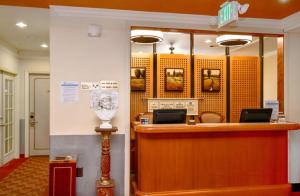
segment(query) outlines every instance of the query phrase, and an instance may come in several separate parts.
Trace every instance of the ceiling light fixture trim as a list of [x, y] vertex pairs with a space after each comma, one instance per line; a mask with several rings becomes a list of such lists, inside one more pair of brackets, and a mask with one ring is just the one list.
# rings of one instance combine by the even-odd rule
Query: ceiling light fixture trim
[[163, 41], [163, 33], [161, 31], [151, 30], [132, 30], [131, 33], [131, 41], [136, 42], [134, 43], [149, 44], [157, 43]]
[[216, 38], [216, 42], [218, 45], [225, 46], [240, 46], [245, 45], [252, 42], [253, 39], [252, 36], [248, 35], [221, 35]]

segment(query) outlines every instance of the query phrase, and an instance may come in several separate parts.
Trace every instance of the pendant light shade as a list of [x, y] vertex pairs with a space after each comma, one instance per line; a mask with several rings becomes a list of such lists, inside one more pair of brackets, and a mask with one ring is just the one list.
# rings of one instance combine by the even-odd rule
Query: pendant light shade
[[218, 45], [225, 46], [241, 46], [249, 43], [252, 42], [252, 36], [244, 35], [221, 35], [216, 38], [216, 42]]
[[149, 44], [157, 43], [163, 41], [163, 33], [161, 31], [147, 30], [132, 30], [131, 33], [131, 41], [136, 42], [134, 43]]

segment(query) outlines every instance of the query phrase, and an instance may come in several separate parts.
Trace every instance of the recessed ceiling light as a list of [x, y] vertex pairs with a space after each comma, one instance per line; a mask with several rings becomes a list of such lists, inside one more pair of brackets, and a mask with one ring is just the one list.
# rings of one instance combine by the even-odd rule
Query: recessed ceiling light
[[204, 41], [206, 42], [205, 43], [209, 44], [213, 42], [209, 39], [208, 39]]
[[40, 45], [42, 48], [48, 48], [48, 45], [44, 43]]
[[22, 22], [17, 22], [16, 25], [17, 26], [20, 28], [26, 28], [28, 25], [26, 23]]

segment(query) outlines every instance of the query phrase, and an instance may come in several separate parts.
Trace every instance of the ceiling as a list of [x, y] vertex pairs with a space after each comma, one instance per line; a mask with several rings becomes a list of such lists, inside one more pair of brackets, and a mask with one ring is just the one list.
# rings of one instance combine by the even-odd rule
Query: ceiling
[[[20, 7], [4, 6], [0, 6], [0, 28], [1, 26], [0, 35], [0, 39], [6, 42], [18, 50], [25, 50], [36, 51], [49, 50], [40, 47], [41, 43], [45, 43], [49, 44], [49, 9], [29, 8]], [[15, 24], [20, 21], [21, 21], [29, 25], [23, 29], [18, 28]]]
[[[50, 5], [57, 5], [74, 6], [81, 7], [104, 8], [114, 9], [143, 11], [158, 12], [181, 13], [187, 14], [210, 15], [217, 15], [217, 12], [220, 6], [226, 0], [154, 0], [106, 0], [35, 0], [2, 0], [1, 3], [3, 5], [14, 5], [21, 6], [38, 7], [42, 7], [46, 8]], [[286, 0], [289, 2], [283, 3], [280, 2], [284, 0], [239, 0], [240, 3], [249, 3], [250, 7], [247, 13], [243, 17], [259, 18], [280, 19], [284, 18], [296, 12], [300, 11], [300, 0]]]

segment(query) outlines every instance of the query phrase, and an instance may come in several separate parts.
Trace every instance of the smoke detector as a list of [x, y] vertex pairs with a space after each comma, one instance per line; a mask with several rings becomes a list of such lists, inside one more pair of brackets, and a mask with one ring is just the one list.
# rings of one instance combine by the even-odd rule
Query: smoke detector
[[157, 43], [163, 41], [163, 33], [161, 31], [151, 30], [132, 30], [131, 33], [131, 41], [136, 42], [134, 43], [149, 44]]
[[221, 35], [216, 38], [216, 43], [221, 46], [228, 46], [226, 47], [235, 46], [240, 46], [245, 45], [251, 42], [252, 42], [252, 36], [246, 35]]

